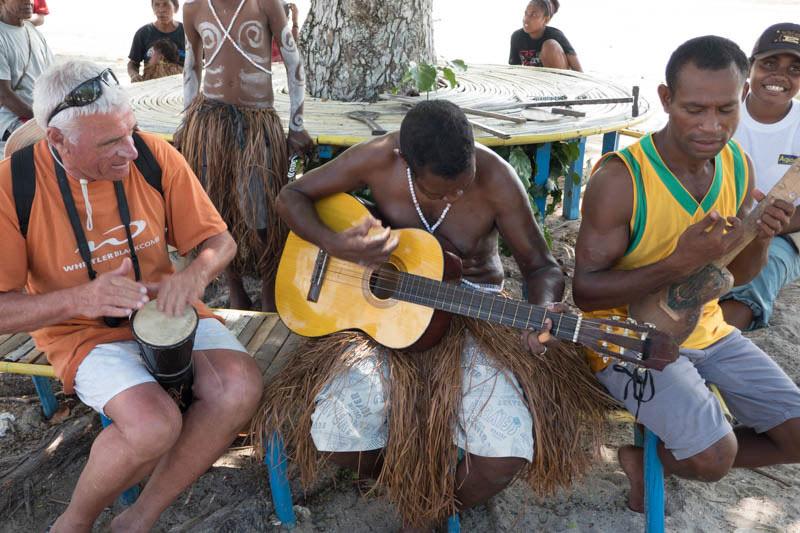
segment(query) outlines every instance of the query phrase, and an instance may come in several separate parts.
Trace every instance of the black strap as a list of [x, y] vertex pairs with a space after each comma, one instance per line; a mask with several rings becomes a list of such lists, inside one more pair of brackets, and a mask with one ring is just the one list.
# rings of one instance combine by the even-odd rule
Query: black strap
[[132, 135], [135, 147], [139, 155], [134, 161], [134, 163], [147, 182], [163, 196], [162, 183], [162, 169], [144, 140], [135, 130]]
[[33, 151], [34, 146], [30, 145], [17, 151], [11, 157], [12, 183], [12, 189], [15, 202], [15, 207], [22, 237], [26, 238], [31, 208], [35, 192], [35, 169]]
[[[637, 402], [637, 407], [634, 416], [637, 421], [640, 408], [642, 403], [650, 402], [656, 393], [653, 378], [649, 369], [644, 369], [641, 367], [633, 367], [629, 369], [622, 364], [614, 363], [612, 367], [614, 371], [623, 373], [629, 376], [629, 380], [625, 386], [623, 400], [627, 400], [629, 386], [632, 390], [633, 397]], [[650, 394], [648, 398], [644, 399], [649, 384]]]
[[57, 152], [53, 150], [54, 165], [58, 183], [64, 204], [76, 239], [80, 254], [86, 265], [90, 280], [94, 280], [97, 275], [92, 267], [91, 260], [91, 253], [77, 211], [67, 179], [66, 174], [60, 163], [60, 158]]
[[138, 257], [136, 253], [130, 229], [130, 224], [131, 220], [127, 201], [122, 181], [115, 181], [114, 185], [121, 222], [123, 223], [131, 255], [136, 281], [141, 281], [141, 276]]
[[[34, 144], [16, 151], [11, 157], [12, 175], [12, 188], [17, 216], [22, 236], [26, 238], [36, 185], [34, 155]], [[134, 160], [134, 163], [149, 185], [159, 192], [163, 197], [162, 182], [162, 171], [160, 166], [142, 137], [135, 131], [132, 136], [139, 156]], [[55, 163], [57, 171], [59, 166]]]

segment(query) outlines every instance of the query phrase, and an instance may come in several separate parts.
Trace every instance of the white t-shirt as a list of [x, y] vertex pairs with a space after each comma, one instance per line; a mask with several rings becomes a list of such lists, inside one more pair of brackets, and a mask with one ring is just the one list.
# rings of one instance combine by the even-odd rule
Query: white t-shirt
[[[30, 106], [33, 101], [33, 90], [35, 81], [54, 61], [54, 57], [41, 33], [29, 22], [25, 21], [22, 26], [13, 26], [0, 21], [0, 80], [9, 80], [12, 90], [22, 80], [20, 88], [16, 90], [16, 94]], [[5, 107], [0, 107], [0, 137], [17, 117], [12, 111]], [[25, 71], [29, 55], [30, 48], [30, 63]]]
[[[769, 124], [760, 123], [753, 118], [747, 110], [746, 105], [742, 105], [742, 113], [738, 127], [733, 137], [751, 157], [754, 166], [756, 178], [756, 185], [763, 193], [768, 193], [772, 188], [783, 176], [795, 159], [800, 156], [800, 102], [793, 100], [789, 113], [780, 122]], [[793, 203], [800, 206], [800, 198]]]

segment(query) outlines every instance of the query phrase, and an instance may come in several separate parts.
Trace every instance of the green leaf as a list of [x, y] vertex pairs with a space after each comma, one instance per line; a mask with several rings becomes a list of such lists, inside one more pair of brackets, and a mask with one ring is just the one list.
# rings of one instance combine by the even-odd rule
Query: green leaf
[[449, 65], [450, 65], [454, 67], [458, 70], [463, 72], [468, 70], [467, 64], [462, 60], [460, 59], [456, 59], [449, 62], [448, 61]]
[[518, 177], [523, 184], [525, 189], [529, 189], [531, 186], [530, 178], [532, 173], [532, 168], [530, 159], [523, 149], [519, 146], [515, 146], [510, 151], [508, 161], [517, 174]]
[[574, 185], [577, 186], [580, 184], [581, 178], [580, 174], [579, 174], [575, 172], [571, 172], [570, 171], [569, 176], [571, 178]]
[[444, 67], [440, 67], [441, 71], [450, 84], [451, 88], [455, 88], [457, 85], [456, 76], [454, 72], [450, 68]]
[[436, 73], [435, 67], [423, 62], [416, 63], [412, 61], [409, 65], [409, 72], [416, 85], [419, 92], [428, 92], [433, 88], [435, 91]]

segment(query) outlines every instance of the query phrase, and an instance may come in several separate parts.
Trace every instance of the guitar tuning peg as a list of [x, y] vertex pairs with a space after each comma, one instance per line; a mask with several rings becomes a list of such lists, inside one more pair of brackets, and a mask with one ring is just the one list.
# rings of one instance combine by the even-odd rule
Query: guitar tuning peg
[[656, 329], [656, 325], [653, 323], [649, 322], [645, 322], [644, 325], [645, 326], [652, 329]]
[[618, 321], [622, 318], [618, 315], [612, 315], [610, 318], [615, 321]]
[[626, 320], [626, 322], [630, 324], [636, 325], [638, 324], [636, 320], [635, 319], [631, 317], [627, 317]]

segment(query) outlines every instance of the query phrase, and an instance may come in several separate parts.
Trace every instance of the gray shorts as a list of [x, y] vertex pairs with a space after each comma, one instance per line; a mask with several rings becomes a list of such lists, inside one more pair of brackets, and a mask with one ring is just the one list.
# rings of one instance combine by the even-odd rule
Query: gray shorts
[[[659, 437], [677, 460], [686, 459], [708, 448], [732, 430], [724, 416], [719, 403], [707, 387], [706, 382], [716, 385], [729, 409], [739, 422], [761, 434], [792, 418], [800, 417], [800, 391], [796, 385], [774, 361], [741, 333], [737, 330], [703, 350], [681, 349], [679, 359], [660, 371], [651, 371], [656, 392], [652, 400], [640, 404], [638, 419]], [[625, 390], [630, 379], [626, 374], [614, 370], [613, 363], [595, 375], [614, 397], [623, 402], [631, 413], [636, 413], [637, 403], [629, 389], [625, 400]]]
[[[462, 359], [463, 383], [462, 407], [453, 430], [453, 443], [472, 454], [484, 457], [520, 457], [532, 462], [533, 452], [532, 419], [517, 380], [513, 375], [506, 377], [482, 351], [467, 333]], [[329, 381], [316, 398], [312, 421], [311, 435], [317, 450], [338, 452], [382, 449], [387, 443], [389, 407], [387, 384], [390, 373], [383, 349], [375, 349], [371, 356], [363, 359], [348, 372]]]
[[[105, 414], [103, 410], [108, 401], [121, 392], [139, 384], [156, 381], [147, 369], [142, 360], [138, 343], [134, 341], [121, 341], [96, 345], [79, 365], [74, 382], [75, 391], [82, 402], [101, 414]], [[199, 321], [193, 347], [194, 351], [203, 350], [222, 349], [246, 352], [246, 350], [227, 327], [214, 318], [206, 318]]]

